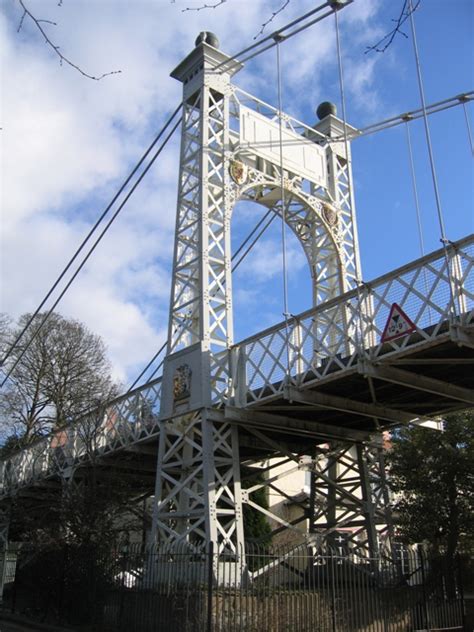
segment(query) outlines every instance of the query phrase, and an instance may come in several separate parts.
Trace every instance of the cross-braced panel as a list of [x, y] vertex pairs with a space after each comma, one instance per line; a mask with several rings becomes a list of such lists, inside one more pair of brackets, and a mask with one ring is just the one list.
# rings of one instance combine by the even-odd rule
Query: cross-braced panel
[[329, 445], [325, 448], [319, 448], [320, 453], [313, 461], [311, 477], [311, 519], [310, 530], [337, 548], [359, 555], [368, 557], [378, 552], [380, 544], [386, 540], [391, 521], [388, 506], [388, 500], [383, 470], [380, 466], [379, 449], [372, 446], [348, 443]]
[[[300, 315], [245, 340], [233, 349], [234, 366], [240, 368], [235, 377], [239, 405], [255, 404], [282, 395], [286, 382], [301, 385], [324, 380], [335, 373], [354, 369], [365, 358], [375, 361], [436, 340], [441, 336], [448, 335], [451, 326], [466, 327], [474, 323], [474, 237], [469, 237], [451, 246], [447, 254], [441, 250], [381, 277], [373, 282], [327, 302]], [[383, 334], [394, 302], [398, 305], [415, 325], [415, 330], [395, 340], [383, 341]], [[299, 341], [297, 346], [290, 341]]]
[[158, 474], [155, 493], [154, 540], [172, 545], [182, 542], [192, 547], [199, 547], [204, 542], [214, 541], [218, 551], [236, 551], [236, 547], [243, 544], [242, 525], [241, 521], [240, 472], [238, 453], [238, 436], [235, 429], [228, 424], [208, 420], [204, 412], [177, 417], [171, 422], [164, 422], [161, 430], [157, 470]]

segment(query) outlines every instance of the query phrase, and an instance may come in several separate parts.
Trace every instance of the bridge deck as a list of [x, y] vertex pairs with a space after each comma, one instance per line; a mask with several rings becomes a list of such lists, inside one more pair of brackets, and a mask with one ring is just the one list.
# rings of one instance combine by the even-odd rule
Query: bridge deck
[[[415, 418], [436, 415], [474, 406], [474, 234], [448, 247], [448, 251], [440, 250], [396, 270], [368, 284], [247, 339], [225, 352], [232, 379], [232, 392], [216, 390], [215, 405], [216, 416], [240, 425], [245, 449], [245, 427], [256, 426], [312, 443], [325, 440], [329, 437], [360, 439], [368, 432], [405, 423]], [[105, 414], [87, 416], [0, 462], [0, 494], [5, 498], [23, 489], [40, 485], [43, 480], [53, 480], [70, 468], [88, 464], [92, 454], [106, 467], [113, 462], [124, 469], [138, 468], [139, 461], [152, 486], [155, 448], [159, 432], [161, 382], [159, 378], [111, 402]], [[390, 342], [382, 342], [382, 335], [393, 303], [397, 303], [416, 325], [415, 331]]]

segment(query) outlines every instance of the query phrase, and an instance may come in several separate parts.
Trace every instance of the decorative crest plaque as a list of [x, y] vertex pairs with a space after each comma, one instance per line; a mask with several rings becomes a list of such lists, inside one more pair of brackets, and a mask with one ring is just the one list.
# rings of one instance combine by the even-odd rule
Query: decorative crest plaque
[[337, 211], [334, 208], [328, 204], [324, 204], [323, 209], [323, 214], [325, 219], [329, 226], [333, 227], [337, 225], [338, 219]]
[[240, 161], [236, 160], [231, 160], [229, 168], [229, 172], [231, 177], [236, 184], [240, 185], [245, 183], [247, 179], [248, 175], [248, 168], [245, 164]]
[[184, 364], [176, 368], [173, 378], [173, 392], [174, 400], [179, 400], [184, 399], [190, 397], [191, 387], [191, 380], [192, 372], [190, 367], [186, 364]]

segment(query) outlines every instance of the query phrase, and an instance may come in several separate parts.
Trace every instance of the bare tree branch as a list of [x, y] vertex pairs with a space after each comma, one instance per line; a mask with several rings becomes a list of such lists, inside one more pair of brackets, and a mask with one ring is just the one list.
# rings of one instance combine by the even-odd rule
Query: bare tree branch
[[399, 34], [406, 38], [408, 38], [407, 34], [402, 31], [401, 27], [411, 14], [416, 11], [420, 4], [421, 0], [419, 0], [412, 8], [408, 8], [408, 0], [404, 0], [402, 9], [398, 19], [392, 19], [392, 22], [395, 22], [395, 27], [375, 44], [366, 48], [365, 54], [366, 54], [372, 51], [382, 53], [386, 51], [388, 47], [392, 44], [397, 34]]
[[[54, 44], [40, 24], [45, 23], [56, 26], [55, 22], [48, 20], [36, 18], [28, 9], [23, 0], [18, 0], [19, 3], [23, 10], [23, 12], [17, 31], [19, 32], [23, 26], [26, 15], [30, 18], [43, 36], [47, 45], [56, 53], [60, 60], [60, 64], [66, 63], [67, 64], [76, 70], [85, 77], [93, 80], [98, 81], [107, 76], [115, 74], [120, 74], [122, 70], [117, 70], [104, 73], [100, 76], [96, 76], [89, 74], [82, 69], [65, 56], [59, 49], [60, 47]], [[59, 0], [58, 6], [62, 6], [62, 0]]]
[[215, 0], [215, 4], [209, 4], [205, 3], [201, 6], [197, 7], [187, 7], [183, 9], [182, 8], [182, 12], [193, 11], [200, 11], [206, 9], [214, 9], [218, 7], [227, 2], [227, 0]]
[[288, 5], [290, 1], [291, 0], [284, 0], [284, 2], [282, 6], [271, 14], [271, 17], [261, 25], [261, 28], [259, 32], [255, 35], [253, 39], [256, 40], [259, 36], [263, 35], [265, 28], [274, 20], [276, 16], [284, 10]]

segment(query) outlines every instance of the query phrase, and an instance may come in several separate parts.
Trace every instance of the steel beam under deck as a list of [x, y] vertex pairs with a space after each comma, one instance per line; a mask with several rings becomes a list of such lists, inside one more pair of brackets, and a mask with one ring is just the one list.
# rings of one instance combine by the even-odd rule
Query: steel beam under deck
[[[356, 441], [355, 432], [376, 432], [413, 421], [424, 421], [474, 406], [474, 374], [470, 369], [474, 359], [471, 349], [454, 342], [448, 330], [436, 340], [413, 348], [405, 347], [376, 363], [363, 360], [350, 369], [335, 371], [324, 379], [292, 384], [274, 385], [274, 394], [263, 401], [250, 401], [241, 418], [247, 417], [249, 424], [258, 422], [263, 426], [268, 414], [280, 419], [280, 423], [273, 422], [274, 431], [280, 425], [286, 425], [286, 432], [306, 432], [308, 436], [317, 435], [321, 429], [327, 429], [328, 436], [339, 437], [345, 432]], [[474, 330], [474, 325], [465, 328], [470, 336]], [[233, 411], [225, 414], [236, 416]]]

